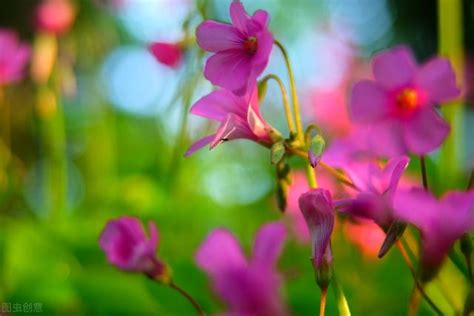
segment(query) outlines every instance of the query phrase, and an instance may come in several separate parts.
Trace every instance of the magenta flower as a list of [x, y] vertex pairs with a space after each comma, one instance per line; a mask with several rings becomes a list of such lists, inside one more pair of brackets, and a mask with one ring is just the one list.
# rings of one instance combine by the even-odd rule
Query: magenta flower
[[394, 203], [395, 212], [398, 217], [414, 225], [421, 231], [423, 244], [422, 249], [422, 256], [420, 265], [422, 273], [421, 277], [423, 281], [427, 281], [433, 277], [442, 263], [443, 260], [456, 240], [466, 233], [474, 229], [474, 191], [466, 192], [457, 192], [455, 191], [445, 194], [439, 201], [429, 192], [422, 189], [415, 188], [410, 190], [400, 190], [396, 193]]
[[190, 113], [220, 122], [220, 125], [216, 133], [205, 137], [195, 142], [188, 150], [184, 156], [188, 156], [196, 151], [209, 144], [211, 149], [223, 142], [234, 139], [249, 139], [267, 145], [272, 143], [269, 132], [273, 129], [263, 118], [259, 110], [259, 106], [257, 89], [255, 89], [251, 96], [237, 96], [227, 90], [221, 90], [215, 91], [197, 101], [192, 107]]
[[253, 256], [250, 260], [246, 259], [238, 242], [230, 232], [224, 229], [213, 230], [197, 251], [196, 260], [198, 266], [208, 273], [212, 280], [214, 290], [224, 301], [229, 308], [225, 315], [242, 315], [271, 316], [288, 315], [287, 310], [279, 293], [280, 279], [275, 268], [276, 261], [281, 253], [286, 234], [284, 226], [280, 223], [270, 223], [261, 227], [257, 233], [253, 249]]
[[16, 82], [23, 77], [25, 68], [30, 56], [30, 47], [26, 44], [20, 43], [16, 34], [12, 31], [4, 29], [0, 29], [0, 86]]
[[360, 191], [355, 198], [351, 199], [341, 200], [336, 203], [342, 211], [348, 212], [352, 215], [373, 220], [382, 228], [386, 231], [395, 218], [393, 208], [393, 199], [400, 180], [409, 162], [409, 158], [404, 156], [392, 158], [383, 169], [374, 163], [356, 164], [346, 170], [354, 184]]
[[70, 28], [74, 22], [76, 13], [73, 5], [70, 0], [43, 0], [41, 4], [38, 7], [36, 13], [37, 26], [39, 30], [55, 34], [62, 34], [67, 32]]
[[329, 266], [332, 262], [332, 256], [330, 244], [330, 238], [334, 227], [335, 213], [333, 204], [330, 192], [324, 189], [315, 189], [302, 194], [299, 199], [299, 207], [304, 217], [310, 233], [312, 244], [312, 257], [313, 265], [316, 269], [320, 269], [325, 266]]
[[183, 51], [181, 45], [177, 43], [173, 43], [155, 42], [150, 45], [149, 48], [150, 51], [156, 59], [158, 61], [162, 64], [168, 66], [172, 68], [176, 68], [180, 65], [183, 58]]
[[248, 15], [240, 1], [234, 0], [230, 7], [230, 13], [232, 25], [206, 20], [197, 29], [196, 33], [198, 45], [203, 49], [209, 52], [215, 53], [206, 62], [204, 73], [205, 77], [215, 85], [228, 89], [239, 95], [248, 94], [250, 89], [254, 88], [257, 77], [261, 74], [267, 65], [273, 44], [273, 38], [268, 29], [269, 16], [267, 12], [262, 10], [258, 10], [251, 16]]
[[459, 96], [460, 91], [456, 85], [455, 75], [449, 61], [444, 58], [436, 57], [419, 67], [408, 47], [400, 46], [393, 49], [380, 53], [374, 57], [372, 64], [375, 81], [364, 80], [357, 83], [353, 88], [350, 106], [351, 116], [354, 122], [369, 125], [371, 129], [370, 142], [374, 150], [383, 155], [392, 156], [404, 154], [411, 152], [418, 154], [425, 154], [439, 147], [449, 133], [449, 126], [437, 113], [435, 106], [443, 102], [451, 100]]
[[166, 282], [169, 278], [168, 269], [164, 263], [157, 259], [156, 254], [158, 243], [158, 231], [156, 225], [151, 221], [148, 223], [149, 237], [146, 236], [141, 223], [138, 219], [131, 217], [124, 216], [124, 217], [109, 221], [101, 234], [99, 242], [100, 246], [106, 254], [109, 262], [121, 269], [127, 271], [144, 273], [151, 277]]

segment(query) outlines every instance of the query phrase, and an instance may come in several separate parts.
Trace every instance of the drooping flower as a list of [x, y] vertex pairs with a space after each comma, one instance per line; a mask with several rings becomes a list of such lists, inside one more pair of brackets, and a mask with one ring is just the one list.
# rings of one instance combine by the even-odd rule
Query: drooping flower
[[332, 263], [332, 255], [330, 243], [330, 238], [334, 227], [335, 217], [335, 212], [330, 192], [324, 189], [319, 188], [308, 191], [299, 197], [299, 207], [305, 219], [311, 237], [312, 247], [312, 262], [316, 272], [318, 272], [323, 269], [327, 269]]
[[123, 270], [133, 272], [142, 272], [149, 276], [162, 282], [168, 282], [170, 278], [170, 274], [166, 265], [156, 257], [156, 252], [158, 244], [158, 231], [156, 226], [151, 220], [148, 224], [149, 238], [146, 234], [140, 221], [136, 218], [124, 216], [117, 219], [111, 220], [107, 223], [100, 237], [99, 242], [100, 246], [106, 254], [109, 262], [114, 265]]
[[197, 29], [196, 34], [198, 44], [203, 49], [209, 52], [215, 53], [206, 62], [204, 73], [205, 77], [215, 85], [228, 89], [239, 95], [243, 95], [250, 92], [249, 90], [255, 88], [256, 79], [264, 70], [268, 63], [273, 44], [273, 38], [268, 29], [269, 16], [267, 12], [262, 10], [258, 10], [251, 16], [248, 15], [240, 1], [234, 0], [230, 6], [230, 16], [232, 21], [231, 25], [208, 20], [204, 21]]
[[422, 253], [420, 265], [422, 281], [427, 281], [435, 275], [454, 242], [464, 234], [474, 229], [474, 191], [466, 192], [460, 192], [454, 191], [446, 193], [439, 201], [431, 193], [419, 188], [414, 188], [410, 190], [400, 190], [396, 193], [394, 201], [394, 208], [397, 216], [402, 219], [414, 225], [421, 231], [422, 237]]
[[183, 56], [183, 50], [180, 44], [176, 43], [154, 42], [149, 46], [149, 50], [158, 61], [163, 64], [172, 68], [177, 68], [181, 63]]
[[193, 114], [220, 122], [220, 125], [215, 134], [207, 136], [195, 142], [188, 150], [184, 156], [188, 156], [196, 151], [209, 144], [211, 149], [225, 141], [236, 139], [248, 139], [268, 145], [271, 144], [270, 132], [272, 128], [263, 118], [260, 112], [259, 107], [258, 94], [255, 88], [251, 96], [238, 96], [227, 90], [218, 90], [213, 92], [197, 101], [192, 107], [190, 111]]
[[350, 213], [351, 215], [373, 220], [375, 222], [386, 231], [395, 219], [393, 208], [393, 199], [400, 180], [409, 162], [409, 158], [405, 156], [391, 158], [383, 169], [374, 163], [356, 164], [346, 170], [355, 186], [358, 188], [359, 192], [356, 197], [338, 201], [337, 203], [341, 210]]
[[20, 42], [15, 32], [7, 29], [0, 29], [0, 86], [16, 82], [23, 78], [25, 68], [30, 56], [30, 49], [28, 45]]
[[65, 33], [69, 30], [73, 23], [75, 19], [75, 8], [70, 0], [43, 0], [37, 9], [36, 14], [36, 20], [38, 29], [49, 33], [56, 34], [61, 34]]
[[400, 46], [380, 53], [374, 57], [372, 64], [375, 81], [365, 80], [358, 82], [353, 88], [350, 106], [351, 117], [355, 123], [370, 125], [370, 145], [380, 154], [390, 156], [405, 154], [411, 152], [418, 154], [426, 154], [438, 148], [449, 133], [450, 127], [440, 116], [437, 112], [435, 106], [439, 104], [453, 99], [459, 96], [460, 91], [456, 85], [455, 75], [449, 61], [444, 58], [436, 57], [422, 65], [418, 66], [410, 50], [404, 46]]
[[279, 293], [280, 279], [275, 267], [276, 262], [281, 252], [286, 233], [284, 226], [280, 223], [270, 223], [261, 227], [257, 233], [253, 248], [253, 255], [250, 261], [246, 259], [238, 242], [232, 234], [226, 229], [213, 230], [197, 251], [196, 260], [198, 266], [208, 273], [212, 280], [214, 290], [224, 301], [228, 305], [228, 310], [224, 315], [242, 315], [271, 316], [288, 315], [287, 309]]

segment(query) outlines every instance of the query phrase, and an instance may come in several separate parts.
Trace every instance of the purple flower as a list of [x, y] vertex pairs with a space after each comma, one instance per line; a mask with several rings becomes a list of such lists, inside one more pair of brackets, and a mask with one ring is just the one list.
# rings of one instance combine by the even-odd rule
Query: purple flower
[[400, 46], [393, 49], [380, 53], [373, 58], [372, 65], [375, 81], [365, 80], [359, 82], [353, 87], [350, 109], [353, 122], [370, 125], [370, 143], [374, 150], [380, 154], [390, 156], [405, 154], [411, 152], [418, 154], [425, 154], [432, 151], [440, 146], [448, 134], [450, 129], [448, 124], [441, 118], [435, 109], [435, 105], [454, 99], [459, 95], [460, 91], [456, 85], [455, 75], [449, 61], [444, 58], [434, 58], [419, 67], [408, 47]]
[[156, 226], [151, 220], [148, 224], [149, 234], [149, 239], [145, 234], [141, 222], [136, 218], [124, 216], [124, 217], [109, 221], [101, 234], [99, 242], [100, 246], [106, 254], [109, 262], [121, 269], [127, 271], [144, 273], [151, 277], [159, 280], [165, 283], [169, 278], [169, 276], [166, 265], [157, 259], [156, 254], [158, 243], [158, 231]]
[[393, 208], [393, 199], [400, 180], [409, 162], [409, 158], [405, 156], [390, 159], [383, 169], [374, 163], [356, 164], [346, 170], [352, 181], [360, 191], [354, 199], [339, 200], [336, 204], [344, 211], [356, 216], [373, 220], [382, 228], [386, 231], [395, 218]]
[[224, 300], [228, 307], [228, 311], [224, 315], [242, 315], [271, 316], [288, 315], [287, 310], [279, 293], [280, 281], [275, 265], [281, 251], [286, 234], [284, 226], [280, 223], [270, 223], [261, 227], [256, 236], [253, 251], [253, 256], [250, 260], [246, 259], [238, 242], [229, 230], [219, 229], [213, 230], [197, 251], [196, 260], [198, 266], [208, 273], [212, 279], [215, 292]]
[[199, 46], [205, 50], [214, 53], [207, 61], [204, 72], [205, 77], [215, 85], [228, 89], [239, 95], [250, 92], [249, 90], [254, 88], [257, 78], [263, 71], [268, 63], [273, 44], [273, 38], [268, 29], [269, 16], [267, 12], [262, 10], [257, 10], [251, 17], [247, 14], [241, 2], [234, 0], [230, 7], [230, 13], [232, 25], [207, 20], [202, 23], [197, 29], [196, 35]]
[[188, 150], [184, 156], [188, 156], [196, 151], [209, 144], [211, 149], [223, 142], [234, 139], [248, 139], [265, 144], [271, 144], [269, 131], [273, 128], [263, 119], [259, 109], [258, 94], [255, 88], [251, 96], [238, 96], [227, 90], [218, 90], [213, 92], [197, 101], [192, 107], [190, 113], [220, 122], [220, 125], [216, 133], [205, 137], [195, 142]]
[[421, 189], [415, 188], [410, 190], [400, 190], [395, 194], [394, 205], [396, 215], [400, 218], [414, 225], [421, 231], [423, 244], [422, 249], [421, 267], [422, 271], [421, 277], [424, 282], [432, 278], [437, 271], [446, 255], [456, 240], [466, 233], [474, 229], [474, 191], [466, 192], [459, 192], [453, 191], [446, 194], [438, 201], [430, 192]]
[[324, 189], [314, 189], [301, 195], [299, 199], [299, 207], [304, 217], [310, 233], [312, 245], [312, 261], [316, 269], [320, 269], [324, 265], [329, 266], [332, 262], [332, 256], [330, 244], [330, 237], [334, 228], [335, 212], [330, 192]]
[[28, 45], [19, 42], [17, 35], [13, 31], [2, 29], [0, 29], [0, 86], [16, 82], [23, 77], [25, 68], [30, 56], [30, 49]]

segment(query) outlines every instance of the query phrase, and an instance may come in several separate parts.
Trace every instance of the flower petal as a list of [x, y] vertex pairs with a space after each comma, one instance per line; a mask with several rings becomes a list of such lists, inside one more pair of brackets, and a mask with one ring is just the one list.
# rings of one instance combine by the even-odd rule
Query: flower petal
[[250, 129], [247, 122], [237, 116], [233, 114], [229, 114], [226, 121], [223, 123], [221, 125], [217, 131], [213, 140], [210, 145], [211, 149], [223, 142], [228, 141], [234, 139], [246, 139], [257, 140], [257, 138]]
[[438, 115], [434, 109], [426, 108], [421, 110], [408, 122], [404, 125], [404, 137], [407, 147], [413, 152], [419, 154], [426, 154], [438, 148], [443, 142], [449, 133], [450, 129], [449, 125]]
[[372, 125], [370, 131], [369, 136], [369, 145], [377, 154], [389, 157], [398, 156], [407, 153], [407, 147], [404, 141], [402, 132], [401, 123], [397, 120], [387, 119]]
[[276, 262], [281, 253], [283, 245], [286, 235], [286, 230], [283, 224], [277, 222], [273, 223], [267, 224], [261, 227], [257, 233], [253, 249], [253, 256], [252, 263], [256, 264], [260, 266], [268, 268], [272, 268]]
[[219, 52], [209, 58], [206, 63], [204, 73], [205, 77], [215, 85], [228, 89], [239, 95], [243, 95], [251, 84], [256, 84], [254, 83], [249, 83], [251, 71], [251, 59], [248, 54], [241, 50], [234, 50], [236, 49]]
[[227, 270], [242, 268], [248, 265], [238, 242], [232, 234], [227, 229], [216, 229], [210, 233], [206, 240], [202, 243], [197, 252], [195, 259], [199, 267], [201, 268], [214, 277]]
[[417, 65], [410, 49], [405, 46], [400, 46], [378, 53], [373, 59], [372, 66], [375, 79], [383, 86], [390, 89], [398, 88], [410, 83], [414, 76], [417, 69]]
[[263, 10], [258, 10], [256, 11], [255, 11], [252, 17], [252, 20], [256, 21], [258, 23], [263, 27], [268, 27], [270, 17], [267, 11]]
[[451, 100], [459, 96], [460, 90], [456, 84], [456, 79], [454, 71], [448, 59], [439, 57], [431, 60], [424, 64], [418, 71], [415, 81], [418, 86], [426, 93], [429, 100], [435, 103], [439, 103]]
[[242, 49], [244, 39], [237, 29], [231, 25], [208, 20], [206, 20], [198, 26], [196, 32], [196, 36], [198, 44], [201, 48], [207, 51], [212, 52], [217, 52], [232, 49]]
[[249, 29], [248, 31], [248, 26], [250, 19], [250, 18], [241, 2], [237, 0], [234, 0], [231, 5], [230, 8], [230, 14], [233, 26], [234, 26], [241, 32], [246, 35], [248, 35]]
[[429, 229], [433, 219], [438, 211], [438, 206], [437, 201], [433, 195], [425, 190], [420, 188], [413, 188], [409, 190], [404, 190], [400, 189], [395, 193], [393, 206], [395, 214], [397, 218], [412, 224], [423, 230]]
[[184, 155], [184, 157], [187, 157], [191, 155], [198, 150], [209, 144], [214, 140], [216, 135], [214, 134], [207, 136], [200, 139], [192, 144], [189, 148]]
[[403, 174], [408, 166], [410, 159], [406, 156], [401, 156], [399, 157], [395, 157], [389, 160], [383, 171], [383, 175], [385, 179], [384, 179], [388, 185], [385, 189], [385, 193], [389, 196], [390, 200], [397, 189], [398, 185]]
[[388, 104], [388, 98], [384, 89], [374, 81], [364, 80], [355, 84], [352, 91], [350, 106], [350, 111], [352, 119], [357, 123], [370, 123], [382, 119], [387, 114]]
[[226, 120], [228, 114], [233, 113], [243, 118], [247, 118], [247, 108], [248, 106], [245, 98], [236, 96], [232, 92], [222, 89], [213, 92], [201, 98], [191, 107], [190, 111], [192, 114], [222, 122]]

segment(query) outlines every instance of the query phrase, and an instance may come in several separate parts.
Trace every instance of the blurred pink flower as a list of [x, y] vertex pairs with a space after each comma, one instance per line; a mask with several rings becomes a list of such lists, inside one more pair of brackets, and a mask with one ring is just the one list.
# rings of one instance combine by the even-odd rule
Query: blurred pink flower
[[43, 0], [37, 9], [36, 16], [37, 26], [39, 30], [55, 34], [61, 34], [65, 33], [69, 30], [73, 23], [75, 19], [75, 8], [70, 0]]
[[209, 52], [216, 53], [207, 60], [204, 72], [205, 77], [215, 85], [228, 89], [239, 95], [243, 95], [255, 87], [256, 79], [263, 71], [268, 64], [269, 58], [273, 45], [273, 38], [268, 29], [269, 16], [267, 12], [262, 10], [258, 10], [251, 16], [248, 15], [240, 1], [234, 0], [230, 7], [231, 25], [208, 20], [204, 21], [197, 29], [196, 34], [198, 43], [201, 48]]
[[335, 212], [330, 192], [324, 189], [317, 188], [309, 191], [300, 196], [299, 201], [299, 207], [304, 217], [310, 233], [312, 245], [312, 258], [313, 264], [317, 269], [321, 268], [324, 264], [330, 265], [332, 261], [332, 255], [330, 245], [330, 238], [334, 227], [335, 219]]
[[281, 253], [286, 234], [284, 226], [280, 223], [271, 223], [262, 226], [257, 233], [253, 249], [253, 256], [250, 260], [246, 259], [238, 242], [229, 230], [219, 229], [213, 230], [197, 251], [196, 260], [199, 267], [208, 273], [212, 280], [215, 292], [225, 301], [229, 310], [225, 315], [243, 315], [270, 316], [289, 315], [279, 292], [280, 284], [280, 278], [275, 268], [276, 262]]
[[181, 45], [178, 43], [174, 43], [154, 42], [149, 46], [149, 50], [158, 61], [163, 64], [172, 68], [176, 68], [180, 65], [183, 58], [183, 51]]
[[376, 224], [373, 221], [360, 218], [355, 218], [354, 221], [346, 221], [344, 224], [344, 234], [348, 240], [358, 247], [361, 250], [362, 254], [368, 258], [374, 259], [377, 258], [380, 248], [383, 243], [385, 238], [385, 234], [381, 228]]
[[168, 276], [166, 265], [157, 259], [156, 254], [158, 243], [158, 231], [156, 226], [151, 220], [148, 224], [149, 234], [149, 239], [145, 234], [141, 222], [136, 218], [124, 216], [114, 220], [110, 220], [106, 225], [100, 237], [99, 242], [100, 246], [106, 254], [109, 262], [114, 265], [123, 270], [134, 272], [141, 272], [146, 274], [151, 277], [165, 281]]
[[461, 192], [453, 191], [446, 194], [438, 201], [431, 193], [422, 189], [414, 188], [410, 190], [400, 190], [396, 193], [394, 201], [394, 207], [396, 215], [401, 219], [406, 221], [414, 225], [421, 231], [423, 244], [422, 251], [421, 265], [422, 273], [421, 277], [423, 281], [427, 281], [433, 277], [437, 271], [446, 255], [456, 240], [466, 233], [474, 229], [474, 191], [466, 192]]
[[26, 44], [20, 42], [15, 32], [5, 29], [0, 29], [0, 86], [16, 82], [24, 77], [24, 71], [30, 56], [30, 47]]
[[455, 98], [459, 95], [460, 91], [456, 85], [455, 75], [449, 61], [444, 58], [436, 57], [419, 67], [408, 47], [400, 46], [380, 53], [373, 58], [372, 65], [375, 81], [365, 80], [358, 82], [353, 88], [350, 106], [350, 112], [352, 119], [356, 123], [369, 125], [371, 129], [369, 137], [371, 146], [380, 154], [391, 156], [404, 154], [411, 152], [418, 154], [425, 154], [439, 147], [449, 132], [449, 125], [436, 113], [435, 105]]
[[190, 113], [220, 122], [220, 125], [216, 133], [205, 137], [195, 142], [188, 150], [184, 156], [188, 156], [210, 143], [211, 149], [223, 142], [234, 139], [248, 139], [265, 144], [270, 144], [271, 142], [269, 131], [273, 128], [263, 119], [259, 109], [259, 105], [257, 89], [255, 88], [251, 96], [238, 96], [227, 90], [218, 90], [213, 92], [197, 101], [192, 107]]
[[351, 168], [345, 169], [353, 183], [360, 191], [355, 198], [345, 199], [337, 201], [336, 204], [341, 211], [347, 212], [354, 216], [370, 219], [374, 221], [382, 228], [386, 230], [395, 218], [393, 208], [393, 199], [400, 180], [409, 162], [409, 158], [404, 156], [390, 159], [384, 168], [381, 168], [377, 165], [373, 163], [360, 163], [352, 165]]

